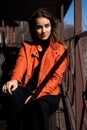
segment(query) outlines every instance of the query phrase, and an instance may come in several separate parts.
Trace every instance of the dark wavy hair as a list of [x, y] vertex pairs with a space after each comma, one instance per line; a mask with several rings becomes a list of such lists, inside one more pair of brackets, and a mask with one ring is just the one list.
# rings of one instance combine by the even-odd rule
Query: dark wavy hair
[[35, 11], [29, 20], [29, 26], [32, 39], [35, 40], [37, 39], [37, 37], [34, 31], [35, 24], [36, 20], [36, 18], [39, 18], [44, 17], [50, 20], [51, 26], [52, 30], [51, 28], [51, 36], [50, 36], [54, 42], [59, 42], [60, 41], [60, 37], [57, 26], [58, 22], [57, 24], [57, 19], [52, 16], [49, 11], [45, 8], [39, 8], [39, 9]]

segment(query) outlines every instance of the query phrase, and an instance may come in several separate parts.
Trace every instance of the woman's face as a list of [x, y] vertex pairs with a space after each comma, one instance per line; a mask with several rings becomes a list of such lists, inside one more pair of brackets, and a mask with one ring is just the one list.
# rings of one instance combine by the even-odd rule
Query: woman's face
[[35, 25], [35, 29], [34, 30], [36, 34], [37, 37], [41, 40], [47, 40], [49, 37], [51, 33], [51, 25], [50, 20], [44, 17], [40, 17], [42, 18], [36, 18]]

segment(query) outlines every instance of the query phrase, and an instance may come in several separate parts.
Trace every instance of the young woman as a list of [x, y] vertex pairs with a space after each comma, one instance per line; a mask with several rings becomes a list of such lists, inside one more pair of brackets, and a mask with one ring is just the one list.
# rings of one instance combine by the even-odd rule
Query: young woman
[[15, 67], [12, 73], [11, 80], [6, 83], [2, 88], [3, 93], [7, 93], [6, 94], [8, 98], [8, 106], [9, 116], [8, 129], [11, 130], [21, 130], [19, 129], [28, 130], [48, 130], [49, 128], [49, 116], [57, 110], [60, 94], [60, 87], [62, 80], [63, 75], [65, 71], [67, 64], [67, 58], [65, 57], [60, 66], [56, 69], [47, 82], [43, 85], [43, 88], [37, 96], [33, 103], [29, 103], [30, 99], [35, 93], [39, 87], [42, 87], [40, 85], [48, 74], [54, 65], [60, 58], [64, 52], [65, 50], [65, 46], [60, 41], [57, 28], [56, 27], [56, 20], [49, 13], [45, 8], [40, 8], [32, 15], [29, 21], [30, 32], [32, 38], [32, 42], [23, 42], [22, 46], [20, 49], [16, 63]]

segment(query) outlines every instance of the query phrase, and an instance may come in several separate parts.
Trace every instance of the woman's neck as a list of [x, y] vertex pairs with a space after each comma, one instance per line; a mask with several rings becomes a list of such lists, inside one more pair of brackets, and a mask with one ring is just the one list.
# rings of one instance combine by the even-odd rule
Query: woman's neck
[[43, 49], [44, 50], [46, 50], [50, 44], [50, 39], [45, 40], [39, 41], [39, 43]]

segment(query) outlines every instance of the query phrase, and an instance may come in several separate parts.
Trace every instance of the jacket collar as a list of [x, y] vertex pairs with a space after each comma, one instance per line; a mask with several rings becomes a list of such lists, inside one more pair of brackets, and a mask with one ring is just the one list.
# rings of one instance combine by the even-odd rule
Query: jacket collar
[[[54, 43], [50, 37], [50, 45], [54, 50], [58, 49], [58, 42], [56, 42]], [[36, 46], [36, 47], [38, 51], [42, 51], [42, 48], [40, 44], [38, 43]]]
[[[42, 51], [42, 48], [40, 44], [35, 45], [36, 47], [34, 48], [37, 48], [33, 51], [33, 55], [39, 58], [39, 54], [38, 51]], [[58, 42], [54, 43], [51, 38], [50, 40], [50, 46], [55, 50], [56, 50], [60, 47], [59, 46]]]

